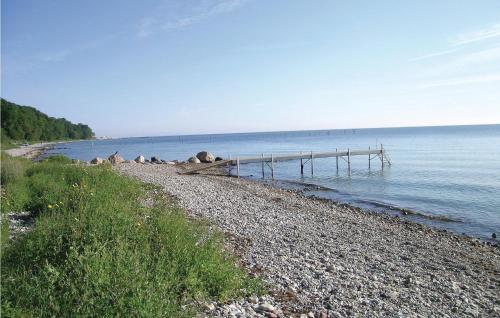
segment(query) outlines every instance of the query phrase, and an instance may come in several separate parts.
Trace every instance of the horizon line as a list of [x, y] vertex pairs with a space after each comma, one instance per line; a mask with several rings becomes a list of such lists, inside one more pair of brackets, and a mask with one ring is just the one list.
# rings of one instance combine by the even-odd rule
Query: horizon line
[[[310, 129], [288, 130], [255, 131], [239, 132], [208, 133], [176, 134], [157, 135], [141, 136], [112, 137], [108, 138], [116, 140], [116, 139], [139, 138], [146, 138], [169, 137], [179, 137], [202, 136], [234, 135], [241, 134], [241, 135], [248, 134], [255, 134], [276, 133], [299, 132], [308, 132], [331, 131], [354, 130], [383, 129], [390, 129], [413, 128], [426, 128], [453, 127], [476, 126], [493, 126], [500, 125], [500, 123], [489, 123], [485, 124], [461, 124], [439, 125], [406, 126], [396, 126], [374, 127], [343, 128], [332, 128]], [[102, 137], [109, 137], [104, 135]]]

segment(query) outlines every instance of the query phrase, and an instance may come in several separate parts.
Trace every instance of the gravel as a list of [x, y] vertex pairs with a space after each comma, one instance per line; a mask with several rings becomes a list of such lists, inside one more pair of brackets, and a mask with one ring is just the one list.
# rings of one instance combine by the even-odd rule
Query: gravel
[[[29, 232], [33, 229], [34, 224], [34, 220], [30, 212], [23, 211], [21, 212], [11, 212], [7, 213], [7, 216], [9, 224], [9, 239], [15, 239]], [[0, 217], [0, 224], [2, 220]]]
[[366, 212], [360, 209], [326, 200], [307, 198], [299, 192], [281, 189], [266, 183], [228, 177], [203, 175], [177, 175], [175, 167], [169, 165], [123, 164], [116, 168], [122, 173], [136, 177], [145, 182], [161, 185], [169, 193], [177, 198], [190, 216], [210, 221], [226, 234], [229, 243], [251, 274], [259, 276], [270, 285], [271, 294], [263, 298], [252, 297], [223, 304], [214, 303], [206, 309], [206, 315], [230, 317], [333, 317], [356, 316], [387, 317], [500, 317], [500, 249], [472, 238], [453, 234], [390, 216]]

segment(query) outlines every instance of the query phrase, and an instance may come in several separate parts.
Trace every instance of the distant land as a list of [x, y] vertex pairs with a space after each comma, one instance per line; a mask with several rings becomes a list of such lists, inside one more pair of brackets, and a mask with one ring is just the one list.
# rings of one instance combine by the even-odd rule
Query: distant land
[[74, 124], [64, 118], [57, 118], [51, 117], [33, 107], [18, 105], [1, 98], [1, 126], [2, 142], [19, 141], [25, 141], [29, 142], [38, 141], [50, 141], [80, 139], [90, 139], [94, 138], [94, 133], [88, 125], [80, 123]]

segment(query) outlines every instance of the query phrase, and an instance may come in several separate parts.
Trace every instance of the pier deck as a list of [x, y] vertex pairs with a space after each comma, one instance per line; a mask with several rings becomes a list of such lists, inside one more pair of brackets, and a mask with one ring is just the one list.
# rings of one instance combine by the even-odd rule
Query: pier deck
[[238, 178], [240, 174], [240, 164], [257, 163], [261, 163], [262, 176], [265, 177], [265, 164], [270, 168], [272, 178], [274, 178], [274, 163], [279, 161], [300, 160], [301, 173], [304, 174], [304, 166], [306, 163], [310, 163], [311, 169], [311, 174], [314, 174], [314, 159], [323, 158], [336, 158], [336, 167], [338, 172], [339, 164], [339, 158], [343, 159], [347, 161], [349, 174], [351, 169], [351, 156], [368, 156], [368, 165], [371, 169], [371, 161], [375, 158], [380, 158], [382, 170], [385, 164], [391, 165], [391, 162], [387, 154], [382, 145], [379, 149], [357, 150], [352, 150], [348, 149], [344, 151], [322, 152], [302, 152], [293, 154], [279, 155], [270, 154], [253, 157], [237, 157], [234, 159], [224, 160], [213, 163], [205, 164], [180, 172], [180, 174], [190, 174], [215, 167], [229, 165], [236, 166], [237, 170], [237, 174]]

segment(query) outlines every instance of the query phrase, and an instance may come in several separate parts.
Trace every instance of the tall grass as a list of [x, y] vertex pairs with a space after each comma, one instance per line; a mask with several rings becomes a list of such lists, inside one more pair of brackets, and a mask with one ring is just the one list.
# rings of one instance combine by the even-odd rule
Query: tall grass
[[[233, 258], [223, 252], [220, 237], [209, 232], [200, 225], [189, 222], [180, 208], [173, 203], [158, 196], [154, 198], [154, 206], [146, 207], [140, 203], [148, 195], [144, 184], [116, 174], [108, 167], [82, 167], [51, 160], [30, 166], [26, 171], [25, 176], [7, 185], [5, 200], [8, 205], [29, 210], [37, 215], [34, 230], [19, 240], [11, 242], [2, 252], [2, 308], [4, 314], [15, 316], [49, 317], [58, 316], [112, 316], [173, 317], [192, 316], [195, 301], [207, 299], [223, 300], [245, 294], [259, 292], [260, 288], [257, 282], [248, 278], [244, 272], [236, 266]], [[22, 189], [28, 196], [20, 198], [10, 192]]]

